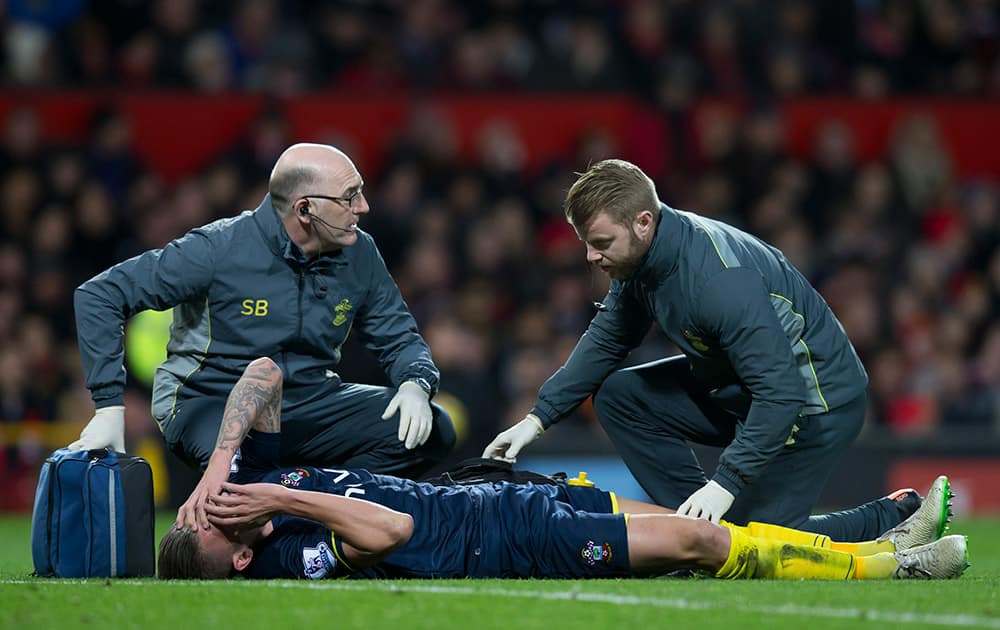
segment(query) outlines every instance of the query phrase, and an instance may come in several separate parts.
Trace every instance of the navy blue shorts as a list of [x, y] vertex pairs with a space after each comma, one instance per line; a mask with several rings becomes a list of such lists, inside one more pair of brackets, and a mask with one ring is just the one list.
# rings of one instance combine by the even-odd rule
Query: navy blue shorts
[[613, 492], [601, 490], [595, 487], [579, 486], [573, 486], [566, 484], [547, 486], [556, 489], [552, 497], [557, 500], [568, 504], [578, 511], [589, 512], [599, 514], [615, 514], [619, 513], [617, 498]]
[[483, 523], [496, 523], [495, 535], [489, 537], [481, 554], [475, 558], [469, 572], [469, 577], [606, 578], [630, 576], [626, 519], [624, 515], [610, 513], [615, 503], [611, 494], [592, 488], [569, 486], [564, 495], [579, 505], [587, 504], [599, 508], [602, 512], [593, 512], [576, 509], [575, 505], [555, 498], [559, 493], [546, 486], [524, 486], [510, 485], [501, 490], [499, 500], [484, 507]]
[[535, 491], [556, 500], [570, 505], [574, 510], [602, 514], [613, 514], [619, 512], [617, 498], [614, 493], [587, 486], [573, 486], [564, 483], [556, 484], [536, 484], [532, 483], [520, 484], [512, 484], [508, 482], [495, 482], [495, 487], [503, 493], [505, 486], [516, 486], [520, 488], [531, 488]]

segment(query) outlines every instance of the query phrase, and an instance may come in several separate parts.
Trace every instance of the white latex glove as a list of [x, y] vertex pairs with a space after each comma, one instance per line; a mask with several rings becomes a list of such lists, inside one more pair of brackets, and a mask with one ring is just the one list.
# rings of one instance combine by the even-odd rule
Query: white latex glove
[[69, 450], [73, 451], [109, 448], [118, 452], [124, 452], [124, 415], [125, 407], [120, 405], [97, 409], [94, 416], [81, 432], [79, 439], [68, 446]]
[[482, 457], [496, 459], [514, 463], [519, 452], [526, 446], [543, 434], [544, 427], [541, 421], [533, 414], [528, 414], [525, 418], [510, 428], [498, 434], [490, 444], [484, 450]]
[[717, 524], [721, 518], [730, 508], [734, 500], [735, 496], [713, 480], [709, 482], [690, 496], [677, 510], [677, 515], [686, 515], [709, 520]]
[[398, 409], [400, 415], [398, 439], [404, 442], [407, 449], [412, 449], [426, 442], [432, 431], [432, 412], [429, 401], [428, 395], [421, 386], [411, 380], [400, 385], [395, 395], [390, 401], [381, 417], [385, 420], [393, 416]]

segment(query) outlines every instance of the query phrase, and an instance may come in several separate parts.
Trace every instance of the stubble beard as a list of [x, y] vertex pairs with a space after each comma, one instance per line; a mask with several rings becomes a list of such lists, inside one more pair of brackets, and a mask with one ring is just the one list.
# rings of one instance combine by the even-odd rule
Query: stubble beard
[[645, 245], [641, 239], [635, 234], [633, 230], [629, 229], [629, 250], [626, 259], [606, 270], [611, 279], [622, 281], [626, 280], [633, 276], [639, 267], [645, 255], [646, 251]]

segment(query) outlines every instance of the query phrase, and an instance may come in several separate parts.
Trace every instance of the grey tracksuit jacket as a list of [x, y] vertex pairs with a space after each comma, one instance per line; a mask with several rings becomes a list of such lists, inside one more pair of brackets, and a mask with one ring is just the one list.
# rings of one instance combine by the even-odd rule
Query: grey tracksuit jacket
[[260, 356], [272, 357], [283, 371], [285, 404], [308, 399], [319, 385], [331, 378], [341, 358], [341, 348], [352, 329], [376, 356], [395, 386], [409, 379], [423, 378], [436, 392], [439, 374], [417, 327], [371, 236], [359, 229], [357, 243], [338, 252], [308, 259], [290, 239], [267, 195], [259, 208], [194, 229], [161, 249], [149, 251], [114, 266], [77, 287], [74, 298], [79, 342], [86, 383], [98, 408], [122, 403], [126, 376], [123, 364], [123, 323], [140, 310], [175, 308], [166, 361], [158, 368], [154, 381], [153, 414], [159, 423], [170, 418], [178, 400], [191, 395], [226, 396], [249, 362]]
[[654, 320], [669, 339], [687, 356], [694, 377], [724, 408], [750, 408], [736, 428], [735, 440], [723, 451], [714, 479], [734, 494], [753, 481], [786, 442], [798, 417], [821, 414], [857, 398], [867, 387], [867, 375], [844, 330], [822, 297], [777, 249], [729, 225], [661, 204], [661, 214], [652, 245], [635, 274], [625, 281], [613, 281], [604, 302], [564, 366], [543, 384], [533, 411], [547, 426], [566, 416], [598, 388], [603, 381], [642, 340]]

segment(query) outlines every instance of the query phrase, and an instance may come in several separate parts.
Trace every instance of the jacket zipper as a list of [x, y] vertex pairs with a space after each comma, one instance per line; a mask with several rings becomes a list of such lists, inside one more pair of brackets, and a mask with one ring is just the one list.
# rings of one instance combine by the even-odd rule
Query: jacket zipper
[[302, 335], [303, 318], [302, 305], [302, 297], [304, 285], [304, 271], [299, 270], [298, 275], [299, 275], [298, 284], [298, 323], [296, 340], [301, 339]]

